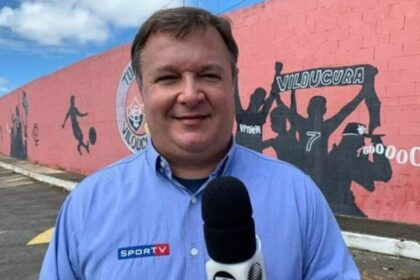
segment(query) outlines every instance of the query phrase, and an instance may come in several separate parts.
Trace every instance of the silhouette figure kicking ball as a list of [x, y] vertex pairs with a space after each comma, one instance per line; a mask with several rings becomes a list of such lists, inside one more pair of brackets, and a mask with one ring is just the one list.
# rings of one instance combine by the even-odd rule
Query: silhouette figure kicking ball
[[82, 131], [78, 122], [78, 117], [84, 117], [88, 115], [88, 113], [81, 113], [75, 105], [75, 96], [72, 95], [70, 98], [70, 106], [63, 123], [61, 128], [64, 128], [67, 120], [70, 115], [70, 122], [71, 120], [73, 134], [76, 139], [78, 143], [77, 149], [80, 155], [82, 155], [81, 148], [82, 147], [84, 147], [89, 154], [89, 141], [86, 142], [86, 145], [83, 141], [84, 136], [83, 135]]

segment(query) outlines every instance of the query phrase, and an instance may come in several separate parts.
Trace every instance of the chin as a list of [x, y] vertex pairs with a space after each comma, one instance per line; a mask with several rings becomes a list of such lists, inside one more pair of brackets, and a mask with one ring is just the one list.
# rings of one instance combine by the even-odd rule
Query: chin
[[206, 142], [189, 142], [185, 143], [182, 143], [184, 144], [180, 145], [183, 150], [193, 153], [196, 153], [201, 152], [205, 150], [209, 147], [209, 144]]
[[183, 150], [193, 153], [203, 152], [211, 148], [217, 150], [218, 150], [217, 146], [222, 149], [228, 145], [227, 143], [230, 141], [230, 137], [226, 140], [223, 136], [219, 136], [214, 134], [210, 135], [203, 135], [203, 133], [198, 134], [192, 134], [186, 133], [182, 135], [176, 135], [179, 137], [174, 138], [173, 143]]

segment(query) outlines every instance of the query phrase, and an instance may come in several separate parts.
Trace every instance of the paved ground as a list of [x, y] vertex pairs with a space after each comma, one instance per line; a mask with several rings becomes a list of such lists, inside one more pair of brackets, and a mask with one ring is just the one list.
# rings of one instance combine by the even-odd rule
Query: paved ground
[[[38, 275], [43, 256], [47, 247], [47, 244], [27, 245], [30, 240], [53, 226], [59, 208], [68, 192], [44, 183], [36, 182], [28, 178], [0, 168], [0, 252], [0, 279], [13, 280], [38, 279]], [[353, 254], [356, 262], [365, 280], [400, 279], [420, 280], [420, 261], [397, 258], [354, 250]]]
[[57, 212], [67, 193], [59, 189], [43, 183], [39, 183], [25, 177], [0, 168], [0, 274], [0, 279], [5, 280], [11, 280], [38, 279], [38, 274], [42, 259], [46, 249], [46, 245], [34, 245], [30, 246], [26, 245], [31, 239], [53, 226]]
[[352, 252], [355, 261], [361, 273], [363, 280], [386, 280], [390, 279], [399, 280], [420, 280], [420, 261], [394, 257], [377, 254], [363, 251], [353, 250]]

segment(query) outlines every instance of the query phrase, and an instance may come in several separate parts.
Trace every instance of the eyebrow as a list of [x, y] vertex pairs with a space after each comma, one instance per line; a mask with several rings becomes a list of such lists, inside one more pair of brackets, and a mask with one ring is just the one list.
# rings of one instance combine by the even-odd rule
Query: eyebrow
[[[224, 73], [224, 69], [221, 65], [214, 63], [211, 63], [204, 65], [199, 68], [199, 72], [212, 71], [216, 71]], [[178, 71], [178, 68], [174, 66], [168, 65], [161, 65], [163, 66], [159, 66], [152, 70], [152, 74], [156, 74], [155, 75], [159, 73], [176, 72]]]
[[221, 65], [212, 63], [213, 64], [207, 64], [203, 66], [200, 70], [203, 71], [216, 70], [214, 71], [224, 72], [224, 68]]

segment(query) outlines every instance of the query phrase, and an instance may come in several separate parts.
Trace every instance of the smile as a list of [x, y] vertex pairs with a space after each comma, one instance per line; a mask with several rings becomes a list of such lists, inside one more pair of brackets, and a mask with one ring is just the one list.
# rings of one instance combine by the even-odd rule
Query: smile
[[203, 119], [209, 117], [209, 115], [193, 115], [191, 116], [178, 116], [174, 118], [176, 119], [181, 120], [198, 119]]
[[174, 119], [182, 123], [182, 124], [191, 126], [192, 125], [198, 125], [202, 123], [202, 122], [210, 117], [210, 115], [192, 115], [190, 116], [178, 116], [174, 117]]

